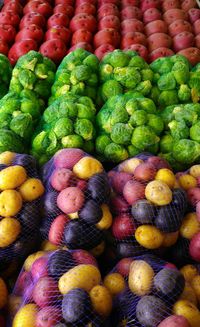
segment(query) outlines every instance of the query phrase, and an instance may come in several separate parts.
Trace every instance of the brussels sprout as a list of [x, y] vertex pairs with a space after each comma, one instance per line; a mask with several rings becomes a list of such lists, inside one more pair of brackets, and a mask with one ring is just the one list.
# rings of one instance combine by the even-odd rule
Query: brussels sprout
[[175, 140], [185, 139], [188, 138], [189, 134], [189, 129], [185, 123], [184, 121], [180, 121], [172, 120], [168, 125], [169, 128], [172, 136]]
[[48, 71], [51, 71], [55, 73], [56, 71], [56, 66], [54, 62], [50, 59], [46, 57], [43, 57], [43, 62], [48, 69]]
[[173, 138], [170, 134], [165, 134], [167, 135], [162, 136], [160, 140], [160, 149], [162, 153], [167, 153], [172, 152], [174, 143], [174, 139]]
[[29, 70], [33, 72], [34, 72], [35, 67], [37, 63], [42, 63], [43, 61], [43, 56], [38, 52], [31, 50], [33, 51], [30, 51], [26, 54], [20, 57], [17, 62], [16, 67], [21, 67], [19, 68]]
[[178, 104], [179, 102], [177, 91], [173, 90], [170, 90], [166, 91], [162, 91], [159, 97], [158, 102], [162, 108], [163, 107], [164, 107], [175, 104]]
[[61, 141], [61, 142], [63, 146], [63, 147], [70, 148], [83, 148], [83, 144], [84, 144], [83, 138], [79, 135], [70, 135], [63, 137]]
[[25, 148], [22, 142], [20, 137], [11, 131], [9, 130], [2, 129], [1, 131], [0, 129], [0, 153], [7, 151], [11, 151], [20, 153], [24, 153], [26, 149]]
[[1, 84], [0, 87], [0, 99], [7, 93], [8, 89], [8, 88], [6, 84]]
[[77, 117], [79, 118], [83, 118], [88, 119], [92, 121], [94, 121], [95, 117], [95, 112], [96, 112], [95, 108], [92, 108], [83, 104], [79, 103], [77, 103], [77, 106], [76, 104], [78, 110]]
[[200, 115], [200, 103], [187, 103], [189, 104], [185, 104], [184, 107], [186, 110], [190, 110], [193, 111], [198, 114], [199, 117]]
[[182, 139], [174, 143], [173, 150], [173, 152], [172, 152], [174, 159], [181, 163], [190, 165], [191, 164], [195, 162], [200, 155], [200, 144], [192, 140], [186, 139]]
[[111, 111], [110, 120], [111, 126], [113, 126], [117, 123], [127, 123], [129, 118], [129, 116], [127, 112], [124, 108], [115, 108], [115, 109]]
[[142, 81], [146, 81], [147, 80], [151, 82], [153, 81], [153, 78], [154, 74], [152, 70], [148, 68], [144, 69], [142, 69], [141, 72]]
[[18, 78], [19, 78], [19, 82], [21, 83], [23, 87], [31, 90], [34, 88], [34, 85], [37, 79], [34, 73], [27, 69], [24, 69], [20, 71]]
[[117, 123], [112, 127], [111, 136], [112, 141], [118, 144], [124, 145], [128, 145], [131, 141], [132, 134], [133, 130], [133, 128], [127, 124], [119, 123]]
[[68, 70], [64, 69], [61, 69], [57, 71], [56, 76], [56, 81], [53, 86], [52, 89], [53, 92], [55, 90], [53, 89], [59, 85], [66, 84], [70, 84], [70, 72]]
[[146, 98], [142, 98], [137, 100], [139, 104], [139, 108], [146, 111], [148, 113], [156, 113], [157, 109], [156, 111], [156, 107], [154, 103], [151, 99]]
[[23, 87], [21, 83], [20, 83], [18, 78], [13, 76], [10, 82], [9, 89], [10, 92], [15, 92], [13, 93], [19, 94], [23, 89]]
[[134, 89], [141, 80], [141, 75], [137, 69], [133, 67], [129, 67], [129, 66], [127, 67], [121, 67], [123, 68], [118, 67], [114, 69], [114, 79], [115, 79], [123, 85], [124, 87]]
[[128, 112], [129, 115], [133, 115], [135, 111], [139, 110], [140, 109], [139, 104], [137, 100], [138, 99], [133, 99], [135, 98], [131, 99], [127, 102], [125, 107], [127, 112]]
[[85, 141], [83, 144], [83, 150], [88, 153], [90, 153], [94, 152], [94, 147], [95, 149], [94, 144], [94, 143], [91, 139], [90, 141]]
[[18, 135], [25, 139], [25, 141], [29, 141], [33, 133], [33, 125], [32, 116], [29, 114], [25, 114], [21, 113], [12, 119], [10, 123], [10, 129]]
[[148, 81], [143, 81], [139, 83], [135, 89], [135, 90], [139, 92], [143, 95], [146, 96], [150, 93], [152, 86], [151, 82], [147, 80]]
[[132, 157], [140, 153], [140, 150], [134, 146], [133, 145], [129, 145], [128, 147], [128, 151], [129, 157]]
[[101, 154], [105, 154], [104, 153], [106, 146], [112, 142], [108, 135], [103, 134], [103, 135], [98, 136], [96, 139], [96, 145], [95, 143], [97, 153]]
[[123, 93], [123, 89], [121, 85], [117, 81], [113, 80], [107, 80], [102, 86], [101, 91], [102, 97], [104, 102], [110, 97]]
[[128, 66], [130, 60], [130, 56], [126, 53], [121, 50], [117, 49], [118, 50], [114, 50], [110, 56], [104, 59], [108, 61], [114, 68], [119, 67], [123, 67]]
[[91, 122], [87, 119], [77, 119], [74, 126], [75, 130], [75, 133], [81, 136], [84, 140], [88, 141], [92, 139], [94, 136], [94, 128]]
[[79, 82], [87, 80], [90, 78], [91, 72], [90, 68], [85, 65], [79, 65], [81, 66], [76, 66], [74, 70], [72, 71], [71, 75], [70, 80], [73, 85], [77, 84]]
[[200, 143], [200, 121], [197, 122], [197, 123], [193, 125], [190, 129], [190, 137], [191, 139]]
[[181, 85], [187, 83], [189, 79], [189, 65], [184, 63], [180, 61], [174, 63], [172, 70], [172, 73], [177, 83]]
[[100, 78], [101, 82], [105, 82], [106, 81], [113, 78], [113, 67], [111, 65], [107, 64], [101, 64], [100, 67]]
[[166, 57], [163, 57], [159, 58], [154, 61], [150, 64], [150, 68], [154, 71], [153, 72], [161, 74], [166, 74], [170, 72], [171, 72], [173, 66], [173, 62], [172, 64], [171, 58]]
[[128, 157], [128, 153], [126, 149], [120, 145], [113, 143], [111, 143], [107, 145], [105, 149], [104, 154], [106, 158], [107, 159], [114, 162], [119, 162], [127, 159]]
[[134, 127], [142, 125], [145, 125], [147, 121], [147, 115], [145, 111], [143, 110], [136, 110], [131, 116], [128, 123], [132, 126]]
[[132, 136], [131, 143], [137, 148], [141, 150], [141, 151], [146, 149], [148, 146], [153, 145], [159, 142], [160, 138], [156, 135], [151, 127], [147, 126], [143, 125], [145, 126], [139, 126], [134, 129]]
[[9, 129], [11, 118], [12, 120], [12, 116], [9, 114], [8, 113], [4, 113], [0, 111], [0, 130], [5, 129]]
[[168, 128], [168, 123], [174, 119], [174, 115], [173, 111], [176, 106], [177, 105], [170, 105], [172, 106], [168, 106], [161, 111], [160, 114], [161, 117], [165, 125], [165, 128]]
[[50, 86], [47, 80], [40, 80], [36, 82], [34, 87], [34, 91], [35, 91], [37, 95], [47, 100], [50, 95], [51, 91]]
[[84, 95], [85, 87], [85, 83], [81, 82], [77, 83], [76, 85], [72, 85], [70, 89], [70, 92], [76, 95]]
[[183, 121], [182, 120], [186, 123], [187, 126], [191, 126], [196, 123], [198, 119], [198, 114], [192, 109], [194, 108], [189, 108], [185, 106], [176, 106], [173, 110], [173, 114], [175, 118], [175, 120], [179, 121]]
[[45, 153], [47, 148], [49, 145], [48, 132], [44, 131], [41, 132], [34, 137], [32, 143], [32, 150], [36, 153], [40, 154], [41, 153]]
[[111, 118], [112, 108], [106, 107], [106, 105], [104, 105], [97, 115], [96, 117], [96, 121], [97, 127], [100, 129], [98, 130], [109, 134], [111, 131], [112, 126], [111, 125]]
[[148, 126], [150, 126], [157, 135], [160, 135], [162, 132], [164, 128], [164, 124], [162, 118], [154, 114], [148, 114]]
[[157, 83], [158, 87], [161, 91], [174, 90], [176, 87], [176, 81], [173, 75], [173, 73], [169, 72], [171, 73], [162, 74]]
[[34, 72], [37, 78], [44, 79], [46, 79], [48, 75], [48, 67], [43, 63], [38, 63], [35, 68]]
[[106, 107], [118, 109], [120, 109], [126, 106], [126, 97], [127, 93], [125, 94], [118, 94], [120, 95], [110, 97], [106, 103]]
[[99, 66], [99, 61], [97, 57], [93, 54], [90, 54], [88, 51], [88, 54], [83, 61], [83, 65], [89, 66], [90, 67], [92, 71], [98, 72]]
[[0, 108], [1, 113], [4, 113], [11, 114], [16, 110], [20, 110], [21, 102], [19, 98], [15, 93], [11, 92], [8, 92], [0, 101]]
[[191, 91], [189, 87], [185, 84], [181, 85], [178, 91], [178, 97], [181, 102], [187, 102], [191, 100]]
[[129, 64], [129, 66], [135, 67], [141, 69], [149, 68], [148, 67], [148, 65], [142, 57], [138, 56], [133, 56], [130, 61]]
[[159, 150], [159, 143], [154, 144], [149, 146], [147, 146], [146, 151], [153, 154], [157, 154]]
[[55, 133], [57, 138], [60, 139], [64, 137], [65, 136], [74, 134], [73, 133], [73, 123], [71, 119], [64, 117], [66, 118], [61, 118], [57, 120], [53, 129], [54, 133]]
[[87, 84], [90, 86], [94, 86], [98, 85], [98, 78], [96, 74], [92, 73], [91, 73], [90, 77], [87, 81]]
[[159, 100], [160, 92], [160, 91], [157, 86], [153, 86], [151, 89], [150, 93], [150, 97], [154, 102], [155, 103], [157, 104]]
[[32, 98], [31, 100], [29, 99], [24, 99], [21, 104], [21, 110], [23, 113], [27, 113], [31, 115], [34, 118], [39, 118], [40, 116], [40, 105], [38, 101], [37, 102], [37, 98], [36, 97], [34, 102]]

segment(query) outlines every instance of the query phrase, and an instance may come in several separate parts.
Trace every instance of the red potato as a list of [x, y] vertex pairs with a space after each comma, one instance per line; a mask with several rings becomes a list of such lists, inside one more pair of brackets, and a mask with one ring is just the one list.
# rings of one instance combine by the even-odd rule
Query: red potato
[[141, 44], [133, 44], [128, 47], [123, 50], [129, 50], [136, 51], [143, 59], [147, 61], [148, 57], [148, 51], [146, 47]]
[[62, 26], [54, 26], [47, 31], [45, 35], [45, 41], [53, 39], [60, 39], [64, 41], [67, 45], [69, 43], [71, 36], [71, 31], [69, 29]]
[[79, 48], [85, 49], [86, 50], [90, 52], [93, 52], [93, 48], [92, 48], [91, 44], [85, 42], [81, 42], [79, 43], [78, 43], [70, 48], [67, 52], [68, 53], [69, 53]]
[[15, 28], [11, 25], [0, 24], [0, 39], [6, 43], [9, 44], [13, 43], [15, 39], [16, 33], [16, 32]]
[[83, 158], [84, 154], [84, 153], [82, 150], [78, 149], [62, 149], [61, 151], [57, 152], [54, 158], [54, 162], [55, 168], [63, 168], [72, 169], [75, 164], [81, 159]]
[[178, 54], [180, 54], [186, 57], [193, 66], [200, 62], [200, 51], [199, 49], [194, 47], [190, 47], [190, 48], [185, 49], [178, 52]]
[[196, 8], [191, 8], [193, 9], [190, 9], [188, 13], [190, 22], [193, 23], [197, 20], [200, 19], [200, 9]]
[[192, 34], [192, 27], [190, 23], [184, 20], [180, 20], [182, 19], [178, 20], [177, 20], [173, 22], [173, 23], [169, 25], [168, 30], [171, 37], [175, 37], [178, 34], [184, 32], [191, 32]]
[[162, 2], [162, 11], [165, 12], [171, 9], [174, 9], [181, 8], [180, 3], [180, 1], [178, 0], [166, 0]]
[[171, 9], [167, 11], [163, 14], [163, 18], [165, 22], [169, 25], [175, 21], [179, 19], [186, 20], [187, 20], [187, 14], [181, 9]]
[[92, 43], [93, 37], [92, 33], [84, 29], [79, 29], [81, 30], [78, 30], [74, 33], [72, 37], [71, 44], [72, 46], [76, 44], [81, 42]]
[[18, 42], [25, 39], [32, 39], [36, 41], [39, 45], [42, 42], [44, 34], [42, 28], [36, 25], [32, 24], [28, 26], [27, 26], [20, 30], [16, 36], [15, 41]]
[[142, 18], [142, 13], [140, 9], [136, 7], [128, 6], [121, 10], [121, 21], [128, 19], [136, 19], [141, 20]]
[[12, 65], [16, 65], [15, 64], [19, 58], [20, 57], [25, 54], [29, 52], [30, 50], [34, 50], [37, 51], [37, 42], [32, 39], [27, 39], [15, 43], [10, 49], [8, 54], [8, 58], [10, 61]]
[[198, 34], [197, 36], [196, 34], [195, 41], [195, 45], [199, 50], [200, 48], [200, 34]]
[[43, 256], [34, 261], [31, 267], [31, 275], [33, 279], [33, 281], [37, 281], [39, 278], [43, 277], [48, 276], [48, 271], [47, 267], [48, 259], [46, 256]]
[[73, 178], [73, 174], [72, 171], [66, 168], [58, 168], [57, 170], [56, 168], [51, 176], [50, 181], [51, 185], [55, 190], [60, 191], [66, 188], [67, 187], [69, 187], [71, 182]]
[[144, 24], [147, 24], [153, 21], [154, 21], [162, 19], [162, 16], [160, 11], [156, 8], [151, 8], [147, 10], [146, 10], [143, 15], [143, 20]]
[[61, 310], [57, 307], [51, 306], [46, 306], [37, 312], [35, 326], [38, 327], [52, 327], [56, 325], [62, 318]]
[[70, 22], [70, 29], [73, 33], [74, 32], [79, 29], [85, 29], [93, 33], [96, 31], [96, 25], [97, 23], [95, 18], [91, 15], [82, 14], [78, 14], [73, 17]]
[[157, 33], [150, 35], [147, 40], [149, 52], [155, 51], [153, 50], [157, 49], [161, 47], [170, 48], [171, 48], [172, 42], [172, 41], [171, 37], [164, 33]]
[[29, 13], [34, 12], [41, 14], [46, 18], [48, 18], [52, 13], [52, 9], [51, 5], [47, 2], [43, 0], [33, 0], [29, 2], [25, 5], [25, 6], [23, 10], [24, 15], [25, 14]]
[[97, 13], [98, 17], [98, 21], [99, 20], [106, 16], [113, 15], [119, 17], [119, 11], [117, 6], [111, 3], [106, 3], [108, 4], [105, 4], [100, 7], [99, 8]]
[[175, 54], [174, 53], [171, 49], [165, 47], [161, 47], [159, 48], [158, 48], [150, 53], [149, 56], [149, 62], [152, 62], [157, 59], [161, 57], [171, 56]]
[[34, 24], [39, 26], [43, 28], [44, 28], [46, 24], [46, 20], [45, 20], [44, 16], [38, 13], [32, 12], [33, 13], [29, 13], [25, 15], [24, 15], [20, 22], [19, 28], [21, 29], [25, 27], [31, 25], [29, 24]]
[[111, 199], [111, 206], [114, 212], [117, 213], [125, 213], [129, 211], [129, 205], [125, 199], [121, 196], [117, 196]]
[[123, 189], [127, 181], [131, 180], [132, 179], [132, 175], [128, 173], [124, 172], [116, 172], [116, 173], [112, 179], [111, 177], [112, 185], [112, 186], [115, 192], [119, 193], [117, 194], [121, 194], [123, 193]]
[[191, 33], [186, 31], [181, 33], [180, 33], [176, 35], [173, 39], [173, 48], [175, 52], [177, 52], [184, 49], [191, 47], [194, 45], [194, 35]]
[[88, 3], [84, 3], [76, 7], [75, 12], [75, 16], [76, 14], [85, 13], [89, 15], [95, 15], [96, 13], [96, 7], [92, 4]]
[[[36, 304], [40, 307], [43, 308], [54, 303], [59, 295], [58, 286], [57, 288], [57, 283], [53, 278], [46, 276], [40, 278], [35, 285], [33, 292], [33, 299]], [[54, 296], [51, 295], [53, 294]]]
[[112, 28], [118, 30], [120, 29], [120, 21], [118, 17], [113, 15], [109, 15], [104, 17], [99, 21], [98, 26], [98, 30], [101, 30], [107, 28]]
[[[109, 4], [107, 3], [111, 4], [115, 4], [117, 6], [121, 5], [120, 4], [120, 0], [99, 0], [97, 1], [98, 3], [98, 7], [100, 7], [105, 4]], [[86, 0], [88, 1], [90, 0]]]
[[122, 36], [121, 45], [121, 49], [124, 49], [128, 47], [133, 44], [141, 44], [145, 46], [146, 46], [146, 38], [144, 34], [139, 32], [130, 32]]
[[113, 222], [112, 227], [112, 233], [115, 238], [119, 240], [122, 240], [134, 235], [135, 229], [135, 228], [132, 217], [130, 215], [126, 214], [127, 215], [122, 214], [122, 215], [116, 217]]
[[112, 29], [103, 29], [95, 34], [93, 42], [94, 42], [94, 47], [97, 48], [102, 45], [105, 44], [109, 44], [114, 45], [112, 46], [116, 48], [119, 46], [120, 42], [120, 35], [116, 30]]
[[60, 62], [67, 53], [66, 45], [62, 39], [51, 39], [49, 40], [44, 42], [40, 47], [39, 52], [43, 54], [45, 56], [49, 58], [57, 64], [60, 63]]
[[186, 0], [182, 1], [181, 5], [181, 9], [182, 9], [187, 12], [191, 9], [197, 7], [197, 3], [196, 0]]
[[94, 53], [98, 58], [99, 60], [103, 59], [103, 58], [106, 54], [115, 50], [115, 49], [112, 45], [108, 44], [104, 44], [102, 45], [96, 49]]
[[97, 262], [95, 258], [88, 252], [84, 250], [80, 249], [73, 251], [72, 256], [76, 263], [79, 264], [90, 264], [96, 266], [97, 266]]
[[133, 6], [138, 7], [140, 3], [140, 0], [121, 0], [121, 7], [124, 8], [128, 6]]
[[66, 6], [71, 5], [69, 6], [73, 6], [75, 1], [73, 0], [55, 0], [55, 6], [59, 4], [65, 5]]
[[200, 201], [198, 201], [196, 205], [196, 212], [198, 221], [200, 222]]
[[156, 170], [154, 166], [151, 164], [147, 162], [148, 163], [142, 163], [137, 166], [134, 171], [134, 176], [137, 180], [147, 182], [153, 180], [156, 174]]
[[190, 243], [189, 248], [189, 252], [191, 256], [195, 261], [200, 262], [200, 232], [196, 234], [195, 234], [191, 240]]
[[195, 35], [196, 35], [200, 34], [200, 19], [199, 19], [195, 21], [193, 25]]
[[156, 170], [157, 170], [164, 168], [171, 169], [171, 168], [168, 162], [164, 159], [160, 157], [156, 156], [152, 156], [148, 158], [147, 162], [154, 166]]
[[18, 296], [22, 296], [24, 291], [28, 286], [28, 285], [32, 284], [32, 278], [31, 273], [27, 271], [22, 271], [24, 272], [20, 273], [15, 290], [15, 294]]
[[190, 326], [186, 318], [182, 316], [177, 315], [174, 315], [170, 316], [163, 320], [158, 326], [159, 327], [190, 327]]
[[142, 22], [136, 19], [128, 19], [124, 20], [121, 24], [121, 34], [125, 34], [131, 32], [141, 32], [141, 34], [144, 30], [144, 26]]
[[63, 4], [58, 4], [58, 5], [54, 7], [53, 13], [55, 14], [57, 13], [61, 13], [66, 15], [70, 18], [73, 17], [74, 13], [74, 9], [73, 7], [69, 5], [67, 6]]
[[50, 242], [56, 245], [58, 245], [62, 244], [62, 240], [65, 227], [69, 221], [69, 218], [65, 215], [60, 215], [56, 217], [52, 223], [49, 231], [48, 238]]
[[23, 8], [19, 2], [15, 0], [11, 0], [2, 7], [1, 12], [4, 12], [11, 11], [16, 14], [20, 16], [23, 15]]
[[127, 277], [129, 275], [130, 267], [133, 261], [133, 259], [131, 258], [124, 258], [122, 259], [118, 262], [116, 267], [119, 274], [120, 273], [123, 277]]
[[68, 27], [69, 23], [69, 17], [66, 15], [61, 13], [57, 13], [55, 14], [54, 14], [48, 19], [47, 24], [47, 28], [50, 28], [54, 26], [61, 26]]
[[89, 3], [95, 5], [97, 4], [97, 0], [76, 0], [75, 3], [76, 3], [76, 7], [82, 4], [83, 3]]
[[0, 24], [11, 25], [14, 27], [17, 27], [18, 26], [20, 21], [20, 17], [16, 14], [10, 11], [6, 11], [8, 12], [0, 12]]
[[57, 198], [57, 202], [58, 208], [64, 212], [66, 214], [74, 213], [75, 212], [79, 211], [82, 207], [84, 203], [84, 195], [82, 191], [77, 187], [68, 187], [66, 188], [60, 192]]
[[135, 203], [140, 199], [143, 199], [145, 196], [145, 186], [139, 182], [133, 180], [129, 180], [125, 185], [123, 191], [123, 195], [125, 199], [129, 204], [129, 205], [133, 205]]
[[157, 33], [166, 33], [167, 35], [167, 25], [164, 21], [160, 20], [156, 20], [151, 22], [146, 25], [145, 24], [144, 30], [146, 35], [149, 36], [152, 34]]
[[148, 9], [153, 8], [160, 8], [160, 0], [142, 0], [140, 5], [140, 9], [141, 9], [143, 13]]
[[187, 195], [189, 203], [193, 206], [197, 206], [196, 205], [200, 200], [200, 188], [196, 187], [192, 187], [194, 188], [190, 188], [187, 192]]

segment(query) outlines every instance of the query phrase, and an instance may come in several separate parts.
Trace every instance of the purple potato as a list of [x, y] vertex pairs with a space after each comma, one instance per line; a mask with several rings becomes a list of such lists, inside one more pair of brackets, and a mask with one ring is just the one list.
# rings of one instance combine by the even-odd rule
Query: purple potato
[[152, 224], [156, 216], [157, 212], [157, 207], [155, 206], [147, 200], [145, 199], [141, 199], [143, 200], [139, 200], [134, 204], [132, 206], [131, 212], [133, 217], [138, 223], [143, 224]]
[[54, 216], [54, 218], [60, 214], [61, 212], [57, 206], [57, 197], [59, 193], [55, 191], [51, 191], [53, 192], [47, 192], [44, 197], [44, 209], [43, 207], [44, 212], [45, 213], [43, 213], [45, 217], [49, 216], [50, 217]]
[[86, 223], [91, 224], [96, 224], [101, 220], [103, 213], [102, 209], [101, 209], [100, 205], [99, 205], [93, 200], [88, 200], [84, 205], [84, 207], [80, 210], [79, 214], [79, 218], [85, 221]]
[[89, 179], [88, 184], [87, 190], [88, 190], [91, 197], [94, 200], [99, 204], [108, 203], [110, 198], [110, 188], [107, 176], [105, 173], [99, 173], [94, 175]]
[[117, 256], [120, 258], [130, 257], [140, 255], [148, 252], [148, 250], [141, 246], [135, 240], [132, 242], [128, 243], [122, 242], [118, 243], [116, 248]]
[[75, 265], [74, 261], [70, 252], [66, 250], [57, 250], [50, 255], [48, 259], [48, 265], [47, 263], [48, 268], [48, 272], [49, 276], [50, 276], [57, 280], [65, 273], [70, 269], [74, 267]]
[[23, 207], [19, 213], [17, 217], [21, 224], [22, 228], [24, 231], [25, 232], [29, 232], [34, 231], [34, 230], [39, 228], [39, 224], [41, 219], [39, 208], [40, 209], [38, 201], [31, 201], [33, 202], [28, 202], [24, 203]]

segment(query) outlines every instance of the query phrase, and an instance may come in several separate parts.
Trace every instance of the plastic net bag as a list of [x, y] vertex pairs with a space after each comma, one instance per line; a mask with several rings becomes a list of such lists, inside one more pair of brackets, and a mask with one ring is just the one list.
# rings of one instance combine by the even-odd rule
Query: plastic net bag
[[[197, 327], [200, 323], [200, 312], [198, 308], [198, 304], [197, 299], [192, 303], [196, 295], [193, 289], [189, 294], [186, 288], [186, 282], [183, 274], [172, 264], [158, 258], [152, 255], [145, 255], [133, 258], [125, 258], [118, 262], [116, 266], [104, 279], [104, 285], [109, 289], [113, 296], [113, 303], [114, 307], [112, 320], [113, 326], [158, 327], [169, 327], [173, 326], [182, 327]], [[196, 272], [199, 278], [199, 272]]]
[[37, 253], [26, 259], [22, 270], [19, 276], [12, 294], [9, 300], [9, 322], [8, 326], [21, 327], [33, 326], [36, 327], [47, 326], [56, 327], [77, 326], [100, 327], [106, 326], [106, 321], [112, 309], [112, 296], [105, 286], [102, 285], [101, 275], [94, 257], [86, 251], [82, 250], [77, 250], [71, 251], [64, 249], [61, 249], [41, 255], [38, 259]]
[[110, 212], [108, 204], [110, 199], [110, 188], [107, 176], [103, 169], [102, 165], [99, 161], [85, 153], [79, 149], [63, 149], [55, 154], [53, 158], [44, 166], [42, 172], [43, 180], [46, 190], [44, 198], [43, 219], [41, 230], [43, 239], [49, 240], [52, 243], [59, 246], [67, 246], [68, 249], [74, 249], [81, 248], [87, 250], [91, 250], [104, 244], [104, 232], [112, 225], [112, 216]]
[[112, 190], [111, 207], [113, 214], [112, 234], [115, 240], [117, 256], [122, 257], [127, 257], [145, 253], [151, 251], [162, 254], [177, 242], [181, 225], [188, 208], [187, 198], [184, 190], [177, 184], [175, 175], [168, 164], [164, 159], [148, 154], [142, 154], [125, 161], [109, 172], [108, 174]]
[[0, 187], [1, 191], [0, 196], [0, 266], [0, 273], [6, 270], [11, 265], [15, 267], [33, 250], [39, 239], [38, 236], [40, 219], [41, 215], [40, 211], [41, 207], [41, 197], [44, 192], [44, 187], [39, 178], [35, 159], [32, 156], [24, 154], [17, 154], [10, 152], [5, 152], [0, 155]]

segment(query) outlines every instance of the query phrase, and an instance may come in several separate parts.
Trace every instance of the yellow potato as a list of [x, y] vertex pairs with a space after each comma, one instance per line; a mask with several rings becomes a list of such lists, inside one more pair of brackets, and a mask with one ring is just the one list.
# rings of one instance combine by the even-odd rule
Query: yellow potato
[[198, 275], [198, 271], [196, 267], [193, 265], [190, 264], [183, 266], [180, 270], [181, 273], [184, 277], [186, 281], [191, 282], [196, 275]]
[[11, 166], [4, 169], [0, 171], [0, 189], [3, 190], [10, 189], [14, 189], [18, 187], [23, 184], [26, 180], [27, 179], [27, 175], [26, 170], [21, 166], [17, 165], [15, 166]]
[[200, 325], [200, 312], [194, 304], [186, 300], [179, 300], [174, 304], [173, 309], [173, 314], [177, 315], [181, 315], [187, 319], [191, 327], [199, 327]]
[[145, 195], [147, 199], [148, 200], [156, 205], [161, 206], [169, 204], [172, 200], [172, 193], [169, 187], [166, 183], [159, 181], [155, 180], [148, 183], [145, 189]]
[[178, 230], [177, 232], [165, 233], [164, 234], [164, 240], [162, 244], [163, 247], [169, 247], [175, 244], [178, 238], [179, 234]]
[[199, 304], [200, 302], [200, 275], [196, 275], [196, 277], [195, 275], [191, 282], [191, 285], [197, 297]]
[[169, 186], [171, 188], [173, 188], [175, 184], [176, 180], [176, 178], [174, 174], [171, 170], [166, 168], [161, 168], [163, 169], [159, 169], [156, 174], [155, 179], [156, 180], [162, 181], [163, 182]]
[[179, 298], [179, 299], [184, 300], [186, 300], [192, 303], [196, 306], [198, 305], [197, 297], [194, 290], [188, 281], [187, 283], [186, 281], [184, 289], [180, 297]]
[[13, 161], [16, 155], [14, 152], [6, 151], [0, 154], [0, 164], [8, 165], [12, 164]]
[[154, 272], [152, 268], [148, 263], [143, 260], [136, 260], [131, 264], [130, 268], [128, 280], [129, 287], [131, 291], [135, 294], [139, 296], [143, 296], [148, 294], [151, 292], [153, 281], [154, 276]]
[[95, 174], [100, 173], [103, 171], [103, 167], [101, 163], [96, 159], [88, 156], [89, 157], [84, 157], [78, 161], [79, 162], [75, 164], [73, 168], [73, 172], [78, 178], [85, 179], [87, 180]]
[[45, 190], [43, 185], [41, 181], [39, 179], [35, 178], [29, 178], [20, 186], [19, 191], [21, 195], [24, 200], [30, 202], [38, 198], [43, 194]]
[[0, 216], [7, 217], [14, 216], [21, 210], [22, 206], [22, 199], [20, 193], [14, 190], [6, 190], [0, 193]]
[[30, 271], [32, 264], [39, 258], [45, 255], [46, 253], [43, 251], [39, 251], [37, 252], [32, 254], [28, 256], [24, 263], [24, 268], [26, 271]]
[[98, 268], [92, 265], [86, 264], [81, 264], [71, 269], [61, 276], [59, 280], [58, 286], [61, 293], [61, 294], [65, 294], [74, 288], [81, 288], [88, 292], [95, 286], [99, 284], [101, 280], [101, 275]]
[[42, 242], [41, 249], [43, 251], [53, 251], [58, 249], [58, 246], [46, 240]]
[[142, 163], [143, 163], [143, 160], [136, 158], [130, 158], [132, 159], [128, 159], [124, 161], [124, 162], [119, 165], [119, 171], [125, 172], [133, 174], [136, 167]]
[[2, 247], [6, 247], [10, 245], [16, 240], [19, 235], [21, 231], [21, 227], [20, 223], [16, 218], [8, 217], [6, 218], [2, 218], [4, 219], [0, 220], [0, 248]]
[[112, 308], [112, 297], [110, 293], [106, 287], [101, 285], [97, 285], [92, 288], [89, 295], [91, 300], [92, 306], [95, 312], [101, 316], [105, 317], [110, 315]]
[[37, 312], [38, 310], [36, 305], [31, 303], [32, 304], [27, 304], [20, 309], [15, 316], [13, 322], [12, 327], [35, 327], [36, 325], [36, 318]]
[[109, 273], [104, 279], [104, 283], [105, 287], [109, 290], [112, 295], [114, 296], [120, 293], [124, 290], [126, 286], [125, 281], [121, 274], [117, 273]]
[[79, 217], [78, 212], [76, 212], [68, 214], [68, 217], [71, 219], [78, 219]]
[[102, 205], [101, 206], [101, 210], [102, 208], [103, 215], [101, 219], [96, 225], [97, 228], [101, 230], [109, 229], [111, 227], [112, 223], [112, 215], [108, 206], [109, 205], [104, 204]]
[[103, 240], [102, 242], [90, 251], [93, 256], [97, 257], [99, 256], [104, 252], [105, 248], [105, 243]]
[[196, 178], [199, 177], [200, 177], [200, 165], [193, 165], [190, 169], [190, 171], [189, 169], [190, 175], [191, 175]]
[[8, 294], [7, 287], [3, 279], [1, 277], [0, 280], [0, 309], [1, 309], [7, 304], [8, 298]]
[[180, 232], [181, 236], [190, 240], [194, 235], [200, 231], [200, 222], [198, 221], [196, 213], [192, 212], [194, 213], [189, 213], [185, 216], [183, 220], [180, 228]]
[[165, 236], [164, 235], [159, 229], [154, 226], [150, 225], [142, 225], [138, 227], [135, 232], [135, 237], [138, 243], [148, 249], [156, 249], [160, 247], [163, 244]]
[[189, 190], [189, 189], [197, 186], [197, 182], [196, 177], [195, 179], [192, 175], [188, 174], [183, 174], [185, 175], [180, 176], [178, 181], [179, 181], [180, 186], [185, 190]]

